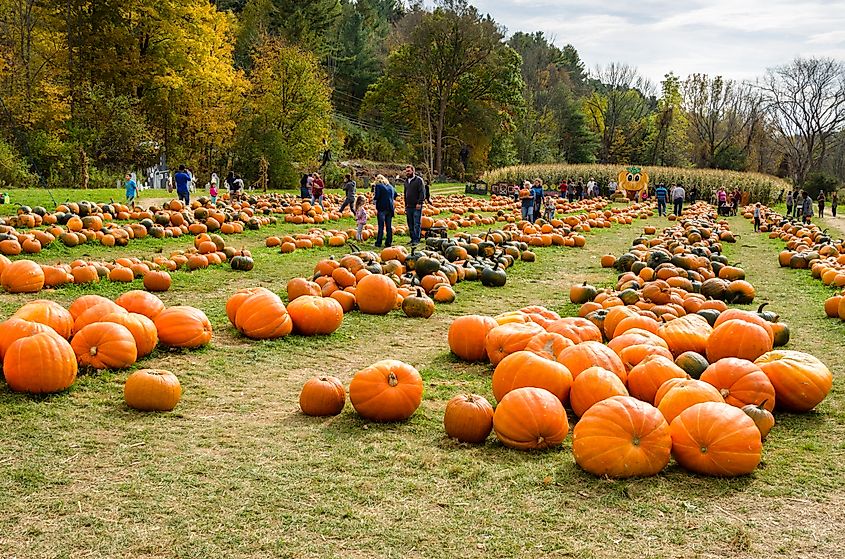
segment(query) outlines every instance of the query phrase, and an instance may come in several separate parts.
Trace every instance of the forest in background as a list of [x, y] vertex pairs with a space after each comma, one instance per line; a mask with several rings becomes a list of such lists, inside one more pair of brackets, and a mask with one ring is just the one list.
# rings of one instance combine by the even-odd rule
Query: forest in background
[[186, 163], [202, 183], [232, 168], [253, 183], [266, 160], [271, 188], [294, 188], [301, 173], [318, 168], [327, 150], [333, 159], [322, 168], [331, 185], [345, 172], [336, 162], [348, 159], [416, 163], [429, 176], [471, 180], [493, 167], [560, 162], [659, 165], [761, 172], [784, 177], [815, 190], [833, 188], [845, 181], [845, 66], [841, 60], [802, 57], [762, 71], [756, 81], [743, 83], [706, 75], [677, 76], [669, 70], [660, 84], [651, 83], [632, 66], [612, 61], [588, 70], [575, 47], [540, 33], [511, 32], [464, 0], [441, 0], [433, 7], [393, 0], [0, 0], [0, 184], [81, 187], [113, 186], [126, 170], [141, 170], [159, 163], [163, 153], [170, 168]]

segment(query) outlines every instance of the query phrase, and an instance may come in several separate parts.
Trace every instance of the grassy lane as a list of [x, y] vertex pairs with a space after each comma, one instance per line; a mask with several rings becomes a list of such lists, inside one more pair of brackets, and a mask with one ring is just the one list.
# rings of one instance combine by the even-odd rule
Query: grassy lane
[[[618, 482], [596, 479], [575, 467], [569, 439], [560, 450], [532, 453], [509, 451], [493, 440], [478, 448], [459, 445], [444, 437], [441, 422], [446, 401], [458, 392], [473, 391], [492, 399], [489, 367], [457, 363], [447, 352], [446, 331], [452, 316], [473, 312], [493, 314], [536, 302], [572, 315], [567, 287], [580, 280], [611, 286], [616, 274], [597, 265], [600, 254], [624, 252], [645, 222], [591, 233], [586, 249], [538, 249], [538, 262], [511, 269], [506, 287], [496, 290], [461, 283], [455, 305], [439, 307], [430, 321], [408, 320], [397, 314], [376, 318], [351, 313], [339, 331], [328, 338], [295, 338], [260, 343], [244, 340], [227, 324], [223, 308], [227, 297], [240, 286], [263, 285], [280, 293], [289, 277], [309, 273], [318, 258], [344, 251], [325, 249], [283, 255], [261, 247], [264, 237], [284, 226], [231, 238], [255, 252], [256, 270], [241, 275], [226, 269], [174, 275], [174, 289], [163, 297], [169, 304], [187, 302], [206, 310], [216, 330], [211, 347], [198, 352], [158, 351], [143, 363], [179, 372], [185, 396], [174, 414], [142, 415], [124, 408], [120, 388], [127, 373], [84, 376], [66, 395], [28, 399], [0, 390], [0, 414], [7, 424], [0, 439], [0, 557], [177, 557], [181, 558], [350, 557], [702, 557], [837, 556], [843, 540], [837, 528], [845, 523], [843, 453], [842, 325], [820, 318], [825, 289], [806, 274], [777, 269], [775, 242], [750, 234], [750, 225], [738, 218], [733, 225], [742, 235], [728, 256], [743, 262], [762, 300], [771, 300], [793, 329], [793, 347], [820, 355], [836, 373], [835, 393], [813, 415], [781, 417], [765, 448], [763, 467], [747, 479], [722, 480], [693, 476], [673, 465], [656, 478]], [[325, 421], [298, 414], [298, 389], [311, 375], [329, 373], [348, 381], [355, 371], [381, 358], [401, 358], [419, 367], [427, 383], [423, 406], [406, 424], [367, 425], [348, 406], [342, 415]], [[74, 288], [41, 295], [67, 302], [85, 290]], [[4, 317], [22, 300], [0, 295]], [[101, 289], [111, 296], [134, 286], [105, 285]], [[189, 241], [167, 241], [166, 249]]]

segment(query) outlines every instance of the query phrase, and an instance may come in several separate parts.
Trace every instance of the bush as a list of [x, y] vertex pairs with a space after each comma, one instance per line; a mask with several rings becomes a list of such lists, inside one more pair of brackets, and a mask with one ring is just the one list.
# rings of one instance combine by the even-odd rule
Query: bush
[[0, 139], [0, 186], [5, 187], [26, 187], [31, 186], [35, 183], [36, 178], [33, 174], [29, 172], [27, 164], [20, 156], [13, 147], [4, 141]]
[[817, 199], [820, 192], [822, 191], [826, 192], [826, 196], [829, 196], [831, 192], [838, 189], [839, 185], [839, 181], [834, 177], [822, 172], [817, 172], [809, 175], [805, 183], [804, 188], [810, 195], [813, 199]]

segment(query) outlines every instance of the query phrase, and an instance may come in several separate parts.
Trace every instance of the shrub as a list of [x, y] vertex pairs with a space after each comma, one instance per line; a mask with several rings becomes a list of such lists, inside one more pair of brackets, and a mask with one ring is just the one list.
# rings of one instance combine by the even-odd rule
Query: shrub
[[13, 147], [4, 141], [0, 139], [0, 186], [7, 187], [7, 186], [20, 187], [32, 186], [35, 181], [35, 177], [29, 172], [26, 162], [19, 155]]

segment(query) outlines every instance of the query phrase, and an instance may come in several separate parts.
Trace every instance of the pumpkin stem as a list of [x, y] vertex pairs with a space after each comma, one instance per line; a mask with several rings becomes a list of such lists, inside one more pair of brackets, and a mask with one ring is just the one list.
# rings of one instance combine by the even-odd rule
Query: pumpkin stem
[[768, 399], [764, 399], [757, 407], [760, 409], [765, 409], [765, 406], [768, 401]]
[[398, 384], [398, 379], [395, 374], [392, 370], [389, 374], [388, 379], [388, 383], [390, 387], [396, 387]]
[[97, 354], [98, 350], [99, 349], [95, 346], [92, 346], [89, 350], [89, 352], [91, 356], [95, 356]]
[[758, 307], [757, 312], [757, 313], [761, 313], [765, 307], [769, 304], [768, 302], [764, 302]]

